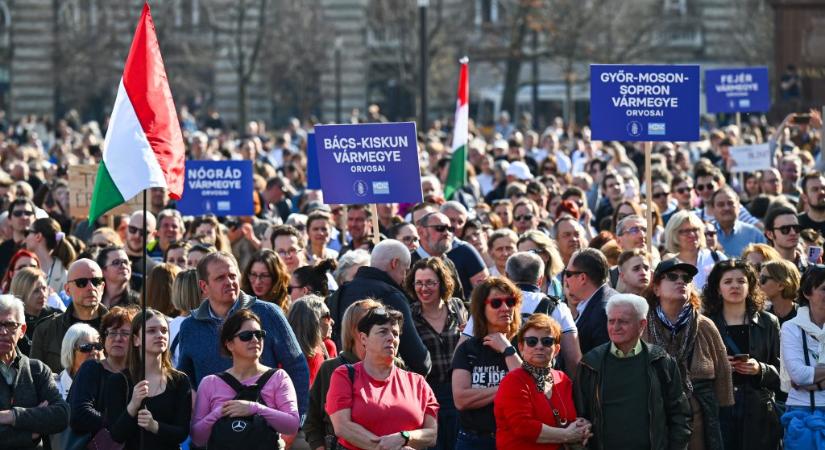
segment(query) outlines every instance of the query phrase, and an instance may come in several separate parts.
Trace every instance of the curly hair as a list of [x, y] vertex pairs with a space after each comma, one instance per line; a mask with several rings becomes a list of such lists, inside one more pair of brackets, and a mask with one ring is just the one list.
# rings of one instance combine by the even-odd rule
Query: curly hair
[[415, 290], [415, 275], [418, 270], [430, 269], [434, 272], [439, 280], [439, 297], [443, 302], [450, 298], [453, 294], [455, 286], [450, 272], [448, 268], [441, 258], [437, 257], [431, 257], [422, 259], [416, 262], [408, 272], [404, 282], [404, 287], [408, 294], [413, 298], [417, 298]]
[[486, 315], [486, 301], [493, 289], [497, 290], [508, 295], [512, 295], [516, 300], [516, 305], [512, 308], [513, 314], [513, 319], [506, 334], [507, 338], [509, 339], [515, 336], [521, 325], [521, 306], [523, 298], [521, 290], [507, 278], [494, 276], [488, 278], [473, 289], [471, 297], [471, 315], [473, 322], [473, 334], [475, 338], [481, 339], [489, 333]]
[[724, 307], [724, 300], [720, 290], [720, 285], [724, 274], [731, 271], [738, 270], [745, 274], [748, 286], [747, 296], [745, 300], [747, 314], [750, 316], [764, 308], [765, 300], [764, 294], [759, 287], [758, 282], [758, 276], [753, 266], [749, 263], [740, 259], [730, 259], [716, 263], [709, 275], [703, 291], [703, 304], [706, 316], [721, 313]]

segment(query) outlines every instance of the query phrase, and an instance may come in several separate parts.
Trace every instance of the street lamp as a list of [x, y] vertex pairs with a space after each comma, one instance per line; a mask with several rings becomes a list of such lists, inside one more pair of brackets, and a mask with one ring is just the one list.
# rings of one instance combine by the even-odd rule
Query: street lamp
[[428, 48], [427, 39], [427, 11], [429, 4], [429, 0], [417, 0], [419, 11], [419, 40], [420, 62], [419, 76], [420, 88], [420, 121], [419, 130], [427, 131], [427, 52]]
[[341, 75], [341, 56], [343, 44], [343, 40], [340, 36], [335, 39], [334, 61], [335, 79], [335, 111], [336, 123], [342, 123], [342, 105], [341, 88], [342, 84]]

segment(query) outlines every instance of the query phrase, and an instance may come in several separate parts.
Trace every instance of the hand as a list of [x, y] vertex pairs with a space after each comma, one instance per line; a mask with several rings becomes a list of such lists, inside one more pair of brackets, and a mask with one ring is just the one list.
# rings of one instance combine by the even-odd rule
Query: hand
[[565, 439], [564, 443], [574, 443], [581, 442], [585, 439], [587, 432], [587, 428], [584, 426], [579, 424], [578, 421], [574, 421], [564, 428], [565, 434]]
[[758, 362], [753, 358], [751, 358], [746, 361], [731, 361], [731, 365], [733, 372], [745, 375], [757, 375], [761, 372], [761, 368]]
[[483, 338], [483, 345], [487, 346], [499, 353], [503, 353], [505, 349], [511, 345], [511, 342], [507, 340], [503, 333], [491, 333]]
[[245, 222], [240, 225], [240, 230], [243, 236], [248, 239], [252, 240], [253, 237], [254, 239], [254, 232], [253, 228], [251, 224]]
[[14, 420], [14, 415], [12, 411], [10, 410], [2, 410], [4, 411], [0, 411], [0, 425], [12, 425]]
[[373, 438], [372, 441], [376, 443], [376, 450], [397, 450], [401, 449], [404, 445], [404, 439], [399, 432], [379, 437]]
[[241, 400], [229, 400], [222, 405], [222, 417], [245, 417], [254, 415], [254, 412], [252, 402]]
[[157, 421], [154, 420], [152, 415], [149, 410], [144, 408], [139, 411], [137, 417], [137, 422], [140, 427], [154, 434], [158, 432], [159, 425]]
[[820, 112], [816, 109], [810, 109], [810, 114], [811, 118], [809, 123], [811, 128], [817, 129], [822, 128], [823, 122]]
[[133, 418], [138, 414], [138, 411], [142, 405], [143, 401], [148, 397], [149, 393], [149, 382], [146, 380], [138, 382], [133, 389], [133, 394], [131, 399], [127, 405], [127, 411]]

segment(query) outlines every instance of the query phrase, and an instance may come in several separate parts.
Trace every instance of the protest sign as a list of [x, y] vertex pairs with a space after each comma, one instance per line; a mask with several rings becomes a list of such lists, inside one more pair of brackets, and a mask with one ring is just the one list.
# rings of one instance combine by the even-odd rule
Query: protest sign
[[311, 132], [307, 134], [307, 145], [306, 149], [307, 155], [307, 189], [321, 189], [316, 146], [315, 133]]
[[730, 147], [730, 156], [734, 162], [730, 170], [732, 172], [754, 172], [769, 169], [773, 166], [773, 158], [768, 143], [763, 144]]
[[182, 198], [177, 203], [177, 208], [183, 215], [195, 215], [212, 214], [219, 217], [228, 216], [250, 216], [254, 214], [253, 195], [254, 190], [252, 161], [203, 161], [187, 160], [185, 169], [184, 192]]
[[699, 87], [700, 77], [698, 65], [590, 65], [591, 85], [591, 119], [592, 139], [599, 140], [642, 141], [695, 141], [699, 139]]
[[317, 153], [321, 185], [325, 202], [336, 204], [399, 203], [416, 203], [422, 201], [422, 196], [415, 122], [341, 125], [320, 125], [315, 127]]
[[713, 113], [746, 112], [767, 112], [770, 108], [770, 88], [768, 71], [767, 67], [753, 67], [748, 68], [714, 69], [705, 71], [705, 89], [707, 104], [707, 111]]
[[[69, 198], [69, 213], [72, 218], [83, 219], [88, 218], [90, 205], [98, 170], [98, 164], [85, 164], [83, 165], [69, 165], [68, 170]], [[142, 209], [142, 195], [137, 195], [125, 203], [118, 206], [107, 212], [110, 215], [129, 214], [135, 211]]]

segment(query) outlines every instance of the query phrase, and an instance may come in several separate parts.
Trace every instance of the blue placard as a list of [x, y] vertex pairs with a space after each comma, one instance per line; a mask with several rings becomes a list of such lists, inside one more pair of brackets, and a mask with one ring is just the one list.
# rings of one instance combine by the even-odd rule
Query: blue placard
[[325, 202], [333, 204], [397, 203], [416, 203], [422, 201], [416, 127], [414, 122], [341, 125], [324, 125], [315, 127], [317, 153], [322, 190]]
[[317, 151], [314, 132], [307, 133], [307, 145], [306, 149], [307, 153], [307, 189], [321, 189], [320, 181], [320, 177], [318, 165]]
[[695, 141], [699, 139], [699, 96], [700, 74], [698, 65], [591, 65], [591, 119], [592, 139], [598, 140], [643, 141]]
[[184, 191], [182, 197], [177, 203], [177, 208], [183, 215], [194, 215], [213, 214], [218, 217], [229, 216], [249, 216], [254, 215], [253, 193], [253, 172], [252, 161], [209, 161], [187, 160], [185, 164], [185, 170]]
[[714, 69], [705, 71], [705, 89], [707, 104], [707, 111], [713, 113], [746, 112], [767, 112], [770, 108], [770, 91], [768, 67], [751, 67], [746, 68]]

